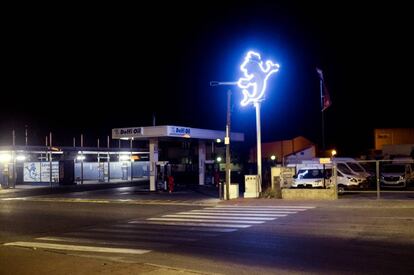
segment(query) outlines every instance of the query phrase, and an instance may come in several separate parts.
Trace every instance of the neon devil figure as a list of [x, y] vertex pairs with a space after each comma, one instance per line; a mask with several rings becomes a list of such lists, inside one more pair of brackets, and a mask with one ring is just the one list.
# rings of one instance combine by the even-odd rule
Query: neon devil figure
[[262, 59], [261, 61], [261, 55], [252, 51], [249, 51], [246, 55], [244, 61], [240, 67], [240, 69], [243, 73], [245, 77], [241, 77], [236, 84], [241, 88], [244, 97], [241, 103], [242, 106], [246, 106], [250, 103], [256, 103], [260, 101], [263, 97], [266, 89], [268, 79], [272, 74], [277, 72], [280, 66], [276, 64], [269, 60], [266, 61], [264, 66]]

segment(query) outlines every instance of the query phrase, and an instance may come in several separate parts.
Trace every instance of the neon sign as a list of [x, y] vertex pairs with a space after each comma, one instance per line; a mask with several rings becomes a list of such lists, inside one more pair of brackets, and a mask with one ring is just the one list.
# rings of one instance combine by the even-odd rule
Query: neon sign
[[254, 103], [258, 102], [263, 99], [267, 85], [267, 81], [270, 76], [271, 75], [279, 70], [279, 64], [275, 64], [271, 61], [267, 60], [264, 65], [262, 60], [260, 54], [256, 53], [250, 50], [246, 55], [244, 61], [240, 67], [240, 69], [243, 73], [245, 77], [241, 77], [236, 84], [241, 88], [244, 97], [241, 102], [241, 106], [245, 106], [250, 103]]

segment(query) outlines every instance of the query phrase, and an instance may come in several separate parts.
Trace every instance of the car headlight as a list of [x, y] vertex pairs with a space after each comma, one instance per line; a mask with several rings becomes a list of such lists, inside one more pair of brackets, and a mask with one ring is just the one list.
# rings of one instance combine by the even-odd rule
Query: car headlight
[[346, 178], [352, 182], [357, 182], [357, 179], [352, 177], [348, 177]]

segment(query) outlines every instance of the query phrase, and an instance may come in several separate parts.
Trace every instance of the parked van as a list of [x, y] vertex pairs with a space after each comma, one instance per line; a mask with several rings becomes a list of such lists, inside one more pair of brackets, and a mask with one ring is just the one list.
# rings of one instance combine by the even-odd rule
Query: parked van
[[[323, 188], [330, 187], [334, 184], [335, 180], [332, 173], [332, 164], [326, 164], [324, 165], [315, 163], [307, 162], [307, 163], [298, 165], [297, 172], [293, 180], [291, 187], [296, 188]], [[337, 167], [337, 178], [336, 178], [338, 190], [340, 192], [345, 190], [366, 188], [368, 185], [366, 178], [357, 174], [353, 174], [350, 169], [346, 166], [342, 169]]]
[[352, 158], [334, 158], [332, 162], [336, 163], [337, 167], [347, 174], [353, 174], [366, 178], [372, 176], [359, 162]]
[[337, 168], [337, 181], [338, 191], [341, 192], [346, 190], [363, 189], [368, 187], [368, 182], [366, 178], [362, 176], [350, 173], [345, 173], [344, 171], [339, 168]]

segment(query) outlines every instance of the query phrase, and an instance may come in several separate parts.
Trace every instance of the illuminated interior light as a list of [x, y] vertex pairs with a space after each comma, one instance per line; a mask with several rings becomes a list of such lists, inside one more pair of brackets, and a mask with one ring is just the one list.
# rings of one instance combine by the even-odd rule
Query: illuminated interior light
[[24, 155], [18, 155], [16, 158], [17, 161], [25, 161], [26, 160], [26, 156]]
[[76, 159], [80, 161], [83, 160], [85, 160], [85, 156], [83, 155], [78, 155]]
[[126, 155], [120, 155], [119, 158], [120, 161], [129, 161], [130, 160], [130, 156]]
[[7, 153], [5, 154], [0, 154], [0, 162], [10, 162], [11, 160], [11, 154], [7, 154]]

